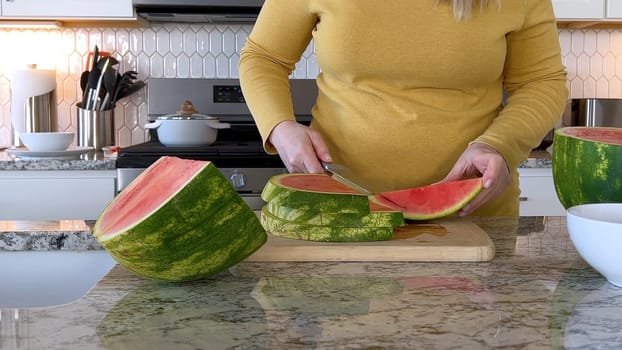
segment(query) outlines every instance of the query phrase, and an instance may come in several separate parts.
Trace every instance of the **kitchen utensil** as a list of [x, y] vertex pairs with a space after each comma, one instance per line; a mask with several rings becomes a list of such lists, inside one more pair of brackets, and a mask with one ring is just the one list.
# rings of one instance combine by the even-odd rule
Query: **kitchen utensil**
[[331, 177], [340, 182], [356, 190], [369, 196], [375, 195], [382, 198], [396, 208], [402, 208], [402, 206], [396, 203], [381, 193], [375, 194], [370, 191], [364, 187], [351, 180], [350, 179], [349, 175], [343, 175], [349, 173], [350, 169], [342, 165], [333, 163], [322, 163], [325, 170]]
[[127, 85], [123, 88], [122, 88], [117, 97], [117, 101], [131, 95], [140, 90], [146, 85], [143, 81], [137, 81], [137, 82]]
[[282, 238], [269, 234], [267, 242], [245, 261], [398, 261], [422, 262], [427, 261], [480, 262], [491, 260], [495, 254], [495, 247], [489, 236], [479, 226], [465, 218], [445, 218], [420, 224], [409, 224], [395, 229], [395, 235], [393, 240], [386, 241], [347, 243], [333, 243], [308, 241]]
[[117, 71], [113, 68], [109, 68], [104, 74], [104, 81], [103, 81], [105, 92], [100, 110], [110, 109], [114, 108], [114, 104], [111, 99], [114, 94], [116, 88], [117, 82]]
[[82, 73], [80, 79], [80, 86], [83, 93], [83, 96], [86, 92], [88, 82], [89, 76], [90, 71], [87, 70]]
[[105, 62], [102, 69], [98, 67], [97, 69], [99, 73], [100, 71], [99, 75], [93, 96], [92, 97], [91, 105], [93, 110], [98, 110], [99, 108], [101, 103], [100, 98], [100, 93], [104, 78], [105, 73], [109, 66], [110, 61], [108, 57], [107, 57], [103, 59]]
[[185, 101], [182, 105], [182, 110], [175, 114], [166, 115], [158, 117], [155, 122], [149, 123], [145, 125], [145, 129], [157, 129], [158, 139], [164, 145], [170, 147], [177, 147], [200, 146], [211, 145], [216, 141], [217, 135], [217, 129], [231, 128], [229, 123], [220, 123], [216, 117], [199, 114], [190, 101]]
[[112, 97], [112, 105], [114, 105], [123, 97], [129, 96], [127, 91], [132, 84], [139, 83], [134, 81], [139, 73], [135, 71], [128, 71], [117, 77], [117, 85], [115, 89], [115, 92]]
[[323, 167], [328, 174], [335, 179], [347, 185], [348, 186], [368, 195], [374, 195], [370, 191], [363, 187], [352, 181], [346, 176], [342, 175], [344, 173], [348, 171], [348, 168], [338, 164], [332, 163], [322, 163]]

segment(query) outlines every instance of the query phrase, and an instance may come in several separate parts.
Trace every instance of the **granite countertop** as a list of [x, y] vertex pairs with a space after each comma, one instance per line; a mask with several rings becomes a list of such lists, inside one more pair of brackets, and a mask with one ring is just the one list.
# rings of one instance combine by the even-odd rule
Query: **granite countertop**
[[[112, 170], [116, 169], [116, 162], [114, 157], [104, 157], [103, 152], [93, 152], [80, 155], [79, 159], [22, 159], [16, 158], [9, 154], [6, 150], [0, 151], [0, 171], [5, 170]], [[533, 151], [527, 160], [519, 165], [519, 168], [550, 168], [552, 163], [550, 153], [546, 151]]]
[[[622, 289], [613, 287], [578, 256], [568, 236], [564, 217], [522, 217], [518, 218], [473, 218], [494, 240], [497, 252], [493, 260], [482, 263], [375, 263], [368, 262], [260, 263], [243, 262], [207, 280], [191, 283], [169, 284], [141, 279], [118, 265], [84, 297], [70, 304], [51, 307], [1, 310], [0, 347], [12, 349], [385, 349], [480, 349], [497, 347], [514, 349], [617, 348], [622, 344]], [[72, 222], [3, 222], [0, 226], [0, 251], [19, 246], [23, 249], [99, 249], [87, 238], [92, 223]]]
[[102, 151], [93, 151], [78, 155], [70, 159], [49, 158], [25, 159], [21, 159], [12, 155], [5, 149], [0, 152], [0, 171], [19, 170], [116, 170], [116, 158], [112, 157], [105, 157]]

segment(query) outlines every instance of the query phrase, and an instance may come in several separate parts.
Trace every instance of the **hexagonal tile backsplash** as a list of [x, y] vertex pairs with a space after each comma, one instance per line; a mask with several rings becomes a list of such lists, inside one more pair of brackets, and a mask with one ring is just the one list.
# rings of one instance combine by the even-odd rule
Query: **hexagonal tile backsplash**
[[[148, 82], [149, 78], [238, 78], [239, 53], [252, 27], [245, 25], [200, 25], [168, 24], [152, 26], [148, 28], [65, 28], [50, 30], [0, 30], [0, 91], [0, 146], [11, 144], [10, 90], [10, 78], [12, 70], [24, 68], [27, 63], [36, 63], [39, 68], [56, 69], [59, 130], [76, 131], [77, 115], [75, 104], [81, 100], [79, 82], [80, 76], [85, 67], [88, 53], [95, 45], [119, 59], [121, 71], [138, 70], [138, 79]], [[571, 98], [593, 97], [610, 98], [622, 98], [622, 29], [561, 29], [560, 41], [564, 63], [567, 67]], [[115, 110], [116, 144], [123, 146], [145, 142], [145, 133], [143, 126], [146, 122], [145, 89], [121, 101]], [[310, 44], [292, 75], [296, 78], [315, 78], [319, 70]]]

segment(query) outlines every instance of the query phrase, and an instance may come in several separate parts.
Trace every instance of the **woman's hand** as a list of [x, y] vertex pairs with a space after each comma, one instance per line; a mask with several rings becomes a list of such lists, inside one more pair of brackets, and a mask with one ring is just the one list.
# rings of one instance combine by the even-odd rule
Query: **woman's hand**
[[269, 137], [269, 141], [276, 149], [281, 159], [289, 172], [316, 173], [323, 173], [324, 169], [321, 162], [331, 162], [332, 160], [327, 147], [320, 134], [316, 131], [308, 127], [293, 121], [283, 121], [274, 128]]
[[462, 216], [468, 215], [503, 192], [510, 183], [510, 175], [507, 163], [503, 157], [494, 148], [482, 143], [474, 142], [467, 147], [447, 176], [441, 182], [453, 181], [475, 176], [482, 176], [483, 188], [479, 195], [467, 204], [458, 214]]

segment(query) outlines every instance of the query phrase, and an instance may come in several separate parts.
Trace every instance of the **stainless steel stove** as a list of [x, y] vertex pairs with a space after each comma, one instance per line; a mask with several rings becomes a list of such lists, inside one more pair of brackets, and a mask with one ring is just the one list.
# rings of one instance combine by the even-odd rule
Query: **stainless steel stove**
[[[118, 182], [118, 191], [122, 190], [146, 168], [162, 156], [175, 156], [188, 159], [211, 161], [226, 176], [237, 191], [253, 209], [260, 209], [263, 204], [260, 194], [266, 182], [271, 176], [287, 172], [278, 156], [265, 153], [262, 146], [262, 142], [253, 119], [246, 105], [237, 79], [178, 79], [150, 79], [147, 88], [147, 112], [149, 120], [155, 120], [158, 116], [175, 113], [184, 100], [190, 100], [200, 113], [218, 117], [220, 121], [230, 123], [232, 128], [218, 130], [217, 141], [210, 146], [187, 147], [166, 147], [160, 143], [154, 130], [149, 130], [149, 141], [144, 143], [122, 148], [119, 152], [117, 160]], [[290, 80], [294, 104], [294, 110], [297, 120], [308, 125], [311, 120], [311, 109], [317, 96], [316, 80], [304, 79]]]

